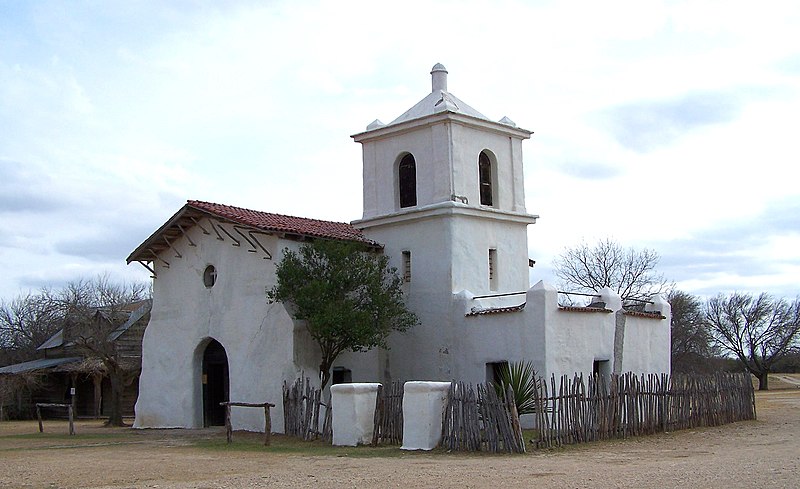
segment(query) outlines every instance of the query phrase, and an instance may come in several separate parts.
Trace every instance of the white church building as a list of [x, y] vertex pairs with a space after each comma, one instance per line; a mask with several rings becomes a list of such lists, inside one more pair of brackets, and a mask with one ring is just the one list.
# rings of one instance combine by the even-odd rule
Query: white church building
[[[522, 143], [532, 135], [507, 118], [493, 122], [448, 91], [446, 69], [439, 63], [432, 70], [432, 90], [424, 99], [387, 125], [377, 120], [353, 137], [363, 148], [363, 217], [349, 224], [294, 217], [191, 200], [128, 256], [128, 263], [139, 262], [152, 273], [154, 298], [150, 321], [144, 336], [142, 365], [135, 427], [197, 427], [224, 422], [220, 400], [276, 404], [273, 429], [282, 432], [282, 384], [301, 375], [316, 376], [320, 353], [301, 322], [294, 322], [282, 304], [268, 304], [264, 292], [275, 285], [275, 269], [285, 249], [297, 250], [304, 241], [319, 239], [358, 241], [386, 254], [404, 279], [407, 305], [420, 318], [420, 324], [405, 333], [390, 336], [390, 349], [340, 355], [333, 369], [334, 381], [383, 382], [412, 380], [486, 382], [503, 362], [530, 360], [541, 376], [581, 373], [668, 373], [670, 369], [670, 308], [664, 299], [655, 295], [642, 311], [629, 311], [611, 290], [601, 291], [589, 307], [559, 306], [557, 289], [540, 281], [530, 288], [527, 229], [539, 216], [528, 213], [525, 206]], [[263, 414], [241, 410], [233, 412], [233, 429], [263, 430]]]

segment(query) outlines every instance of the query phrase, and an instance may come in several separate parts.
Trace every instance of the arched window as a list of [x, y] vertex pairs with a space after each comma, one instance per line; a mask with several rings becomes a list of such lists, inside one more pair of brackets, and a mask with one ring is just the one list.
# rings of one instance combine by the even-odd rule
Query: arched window
[[408, 153], [402, 159], [399, 165], [398, 172], [399, 194], [400, 208], [416, 206], [417, 202], [416, 187], [416, 168], [414, 156]]
[[493, 206], [493, 191], [492, 164], [486, 152], [482, 151], [479, 156], [479, 169], [480, 205]]
[[214, 286], [217, 278], [217, 273], [215, 267], [212, 265], [208, 265], [205, 269], [203, 275], [203, 282], [206, 288], [210, 288]]

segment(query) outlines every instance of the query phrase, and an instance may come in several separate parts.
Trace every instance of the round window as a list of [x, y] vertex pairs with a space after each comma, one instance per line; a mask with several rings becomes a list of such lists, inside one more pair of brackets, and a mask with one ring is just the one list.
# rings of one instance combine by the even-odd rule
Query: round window
[[214, 286], [217, 278], [217, 273], [215, 267], [212, 265], [208, 265], [204, 271], [203, 276], [203, 282], [206, 288], [210, 288]]

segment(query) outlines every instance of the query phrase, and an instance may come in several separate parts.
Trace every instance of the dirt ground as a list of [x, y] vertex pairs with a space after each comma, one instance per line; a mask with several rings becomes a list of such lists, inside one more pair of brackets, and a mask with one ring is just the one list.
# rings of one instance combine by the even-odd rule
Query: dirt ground
[[403, 452], [396, 449], [352, 449], [302, 445], [283, 446], [279, 437], [270, 449], [261, 448], [255, 435], [235, 433], [233, 449], [225, 446], [223, 430], [138, 430], [101, 427], [97, 421], [79, 421], [75, 438], [66, 436], [66, 421], [46, 421], [44, 434], [39, 434], [36, 422], [0, 422], [0, 487], [19, 488], [228, 488], [293, 487], [337, 488], [352, 487], [494, 487], [583, 488], [651, 487], [656, 488], [691, 487], [714, 488], [757, 487], [800, 488], [800, 390], [791, 384], [785, 389], [757, 394], [758, 420], [717, 427], [682, 431], [632, 439], [595, 443], [520, 455], [489, 455]]

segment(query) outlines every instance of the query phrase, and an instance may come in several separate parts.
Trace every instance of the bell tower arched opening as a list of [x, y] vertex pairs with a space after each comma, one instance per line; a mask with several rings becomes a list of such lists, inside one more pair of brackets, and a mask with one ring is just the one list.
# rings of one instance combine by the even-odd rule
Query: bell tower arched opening
[[399, 202], [400, 208], [412, 207], [417, 205], [416, 174], [416, 162], [412, 154], [406, 154], [401, 160], [398, 166], [398, 182]]
[[206, 346], [203, 354], [202, 371], [203, 426], [212, 426], [225, 425], [225, 407], [219, 403], [229, 401], [229, 377], [228, 360], [224, 347], [217, 341], [212, 339]]
[[490, 156], [488, 152], [485, 150], [480, 152], [478, 160], [479, 178], [479, 184], [480, 204], [484, 206], [497, 206], [497, 201], [496, 195], [497, 187], [497, 166]]

